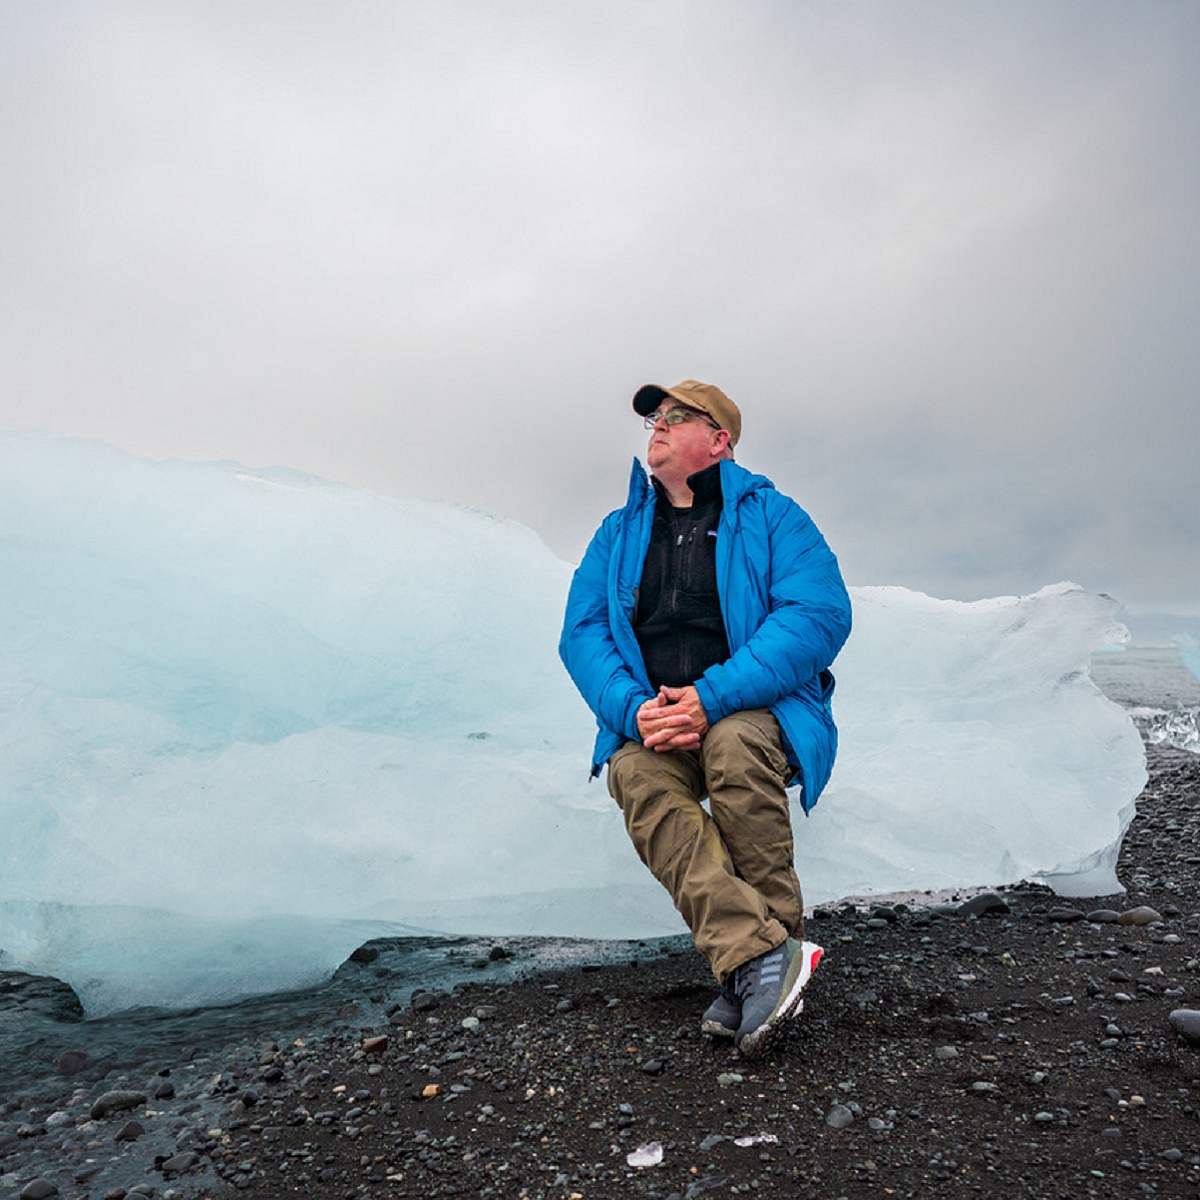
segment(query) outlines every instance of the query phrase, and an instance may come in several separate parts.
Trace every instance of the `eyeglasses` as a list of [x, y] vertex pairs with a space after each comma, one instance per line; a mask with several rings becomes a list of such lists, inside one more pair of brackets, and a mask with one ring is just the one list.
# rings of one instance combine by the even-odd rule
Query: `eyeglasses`
[[644, 422], [646, 429], [653, 430], [659, 421], [665, 421], [668, 426], [674, 426], [693, 420], [703, 420], [714, 429], [722, 428], [705, 415], [696, 410], [686, 407], [676, 407], [668, 410], [658, 410], [646, 416]]

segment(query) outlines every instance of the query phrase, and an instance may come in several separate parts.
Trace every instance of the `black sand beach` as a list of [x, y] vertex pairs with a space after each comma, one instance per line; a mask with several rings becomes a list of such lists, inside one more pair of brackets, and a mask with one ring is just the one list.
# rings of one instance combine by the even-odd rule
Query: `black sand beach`
[[[1029, 884], [1004, 889], [986, 911], [848, 907], [814, 913], [809, 932], [828, 952], [808, 991], [805, 1013], [760, 1061], [697, 1033], [698, 1017], [714, 990], [706, 966], [682, 940], [614, 965], [588, 964], [514, 983], [488, 983], [488, 968], [446, 994], [424, 993], [364, 1029], [353, 1005], [298, 1041], [245, 1040], [220, 1053], [119, 1067], [94, 1080], [67, 1058], [57, 1077], [0, 1100], [0, 1183], [18, 1197], [322, 1197], [341, 1198], [444, 1196], [538, 1198], [754, 1196], [765, 1197], [1089, 1196], [1200, 1195], [1200, 1053], [1171, 1024], [1174, 1010], [1200, 1009], [1200, 755], [1151, 747], [1151, 777], [1118, 864], [1126, 895], [1067, 901]], [[363, 992], [363, 1010], [386, 1000], [382, 983]]]

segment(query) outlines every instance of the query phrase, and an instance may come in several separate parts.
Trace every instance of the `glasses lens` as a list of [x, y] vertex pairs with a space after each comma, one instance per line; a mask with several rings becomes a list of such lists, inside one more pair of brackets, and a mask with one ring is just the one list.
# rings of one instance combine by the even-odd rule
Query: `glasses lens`
[[645, 427], [652, 431], [659, 421], [665, 421], [670, 427], [693, 420], [702, 420], [714, 430], [720, 430], [722, 427], [708, 416], [688, 408], [675, 408], [666, 411], [658, 410], [648, 415], [644, 419]]
[[666, 411], [658, 410], [646, 416], [644, 420], [645, 427], [652, 430], [659, 421], [664, 421], [670, 426], [678, 425], [691, 419], [695, 414], [690, 409], [676, 408]]

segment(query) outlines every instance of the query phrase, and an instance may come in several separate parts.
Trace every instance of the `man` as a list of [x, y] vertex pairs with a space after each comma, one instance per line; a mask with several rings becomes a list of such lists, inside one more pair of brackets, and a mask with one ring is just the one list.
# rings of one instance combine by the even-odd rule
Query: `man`
[[600, 525], [572, 581], [560, 647], [563, 662], [599, 723], [592, 776], [607, 763], [609, 787], [641, 859], [670, 893], [723, 989], [701, 1020], [703, 1031], [733, 1038], [744, 1055], [756, 1055], [802, 1006], [801, 992], [822, 952], [804, 940], [803, 900], [795, 868], [786, 785], [799, 781], [805, 813], [815, 803], [831, 772], [837, 740], [830, 707], [834, 679], [828, 669], [851, 630], [850, 603], [834, 556], [808, 515], [762, 476], [752, 474], [732, 461], [741, 430], [741, 411], [720, 389], [689, 379], [671, 388], [647, 385], [634, 394], [633, 407], [651, 431], [647, 455], [651, 479], [635, 460], [628, 501]]

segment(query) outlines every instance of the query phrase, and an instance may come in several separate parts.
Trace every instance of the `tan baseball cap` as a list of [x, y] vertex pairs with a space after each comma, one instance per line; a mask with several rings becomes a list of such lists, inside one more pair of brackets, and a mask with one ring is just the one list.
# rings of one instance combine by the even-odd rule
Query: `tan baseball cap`
[[729, 431], [729, 446], [735, 446], [739, 439], [741, 427], [741, 414], [736, 404], [716, 386], [692, 380], [685, 380], [668, 388], [653, 384], [644, 385], [635, 394], [632, 407], [640, 416], [647, 416], [658, 409], [665, 397], [673, 398], [683, 405], [703, 413], [718, 424], [720, 428]]

